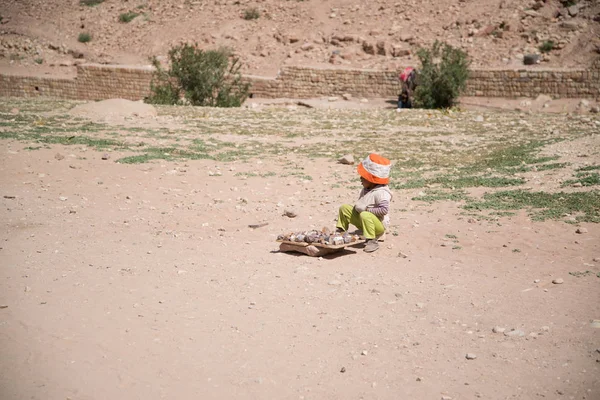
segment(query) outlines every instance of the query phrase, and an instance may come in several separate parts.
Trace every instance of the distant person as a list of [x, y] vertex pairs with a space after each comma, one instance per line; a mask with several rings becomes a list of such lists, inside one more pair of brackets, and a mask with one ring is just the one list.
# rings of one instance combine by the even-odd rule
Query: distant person
[[340, 206], [338, 220], [336, 226], [337, 232], [346, 232], [351, 224], [361, 230], [366, 240], [364, 252], [374, 252], [379, 248], [378, 239], [383, 236], [389, 224], [389, 211], [392, 194], [388, 186], [391, 164], [389, 160], [377, 154], [371, 153], [358, 166], [358, 171], [363, 188], [360, 193], [358, 199], [354, 205], [344, 204]]
[[417, 73], [415, 69], [411, 67], [406, 67], [403, 71], [399, 76], [402, 86], [401, 92], [398, 99], [398, 109], [407, 108], [412, 108], [412, 100], [413, 94], [417, 84]]

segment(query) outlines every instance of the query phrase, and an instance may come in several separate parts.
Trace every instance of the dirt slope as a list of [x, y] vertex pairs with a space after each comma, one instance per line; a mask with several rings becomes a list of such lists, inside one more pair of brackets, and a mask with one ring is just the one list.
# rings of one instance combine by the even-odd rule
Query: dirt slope
[[[81, 5], [78, 0], [7, 0], [0, 3], [0, 65], [5, 70], [36, 71], [54, 73], [67, 70], [75, 63], [83, 61], [132, 64], [147, 63], [149, 56], [165, 56], [171, 46], [182, 41], [196, 41], [206, 48], [227, 46], [235, 50], [242, 60], [244, 72], [259, 75], [274, 75], [282, 65], [343, 66], [367, 68], [397, 68], [415, 63], [417, 48], [441, 39], [468, 51], [476, 67], [498, 66], [521, 67], [523, 54], [540, 53], [539, 46], [548, 40], [554, 42], [556, 48], [543, 56], [542, 65], [557, 67], [586, 65], [598, 56], [600, 24], [600, 4], [596, 1], [578, 1], [576, 5], [569, 7], [556, 0], [538, 1], [502, 0], [434, 0], [414, 1], [318, 0], [258, 1], [230, 0], [201, 1], [145, 0], [126, 1], [106, 0], [95, 6]], [[140, 14], [128, 23], [118, 21], [121, 15], [130, 12]], [[87, 43], [78, 43], [79, 33], [89, 33], [93, 39]], [[244, 15], [253, 11], [259, 18], [247, 20]]]

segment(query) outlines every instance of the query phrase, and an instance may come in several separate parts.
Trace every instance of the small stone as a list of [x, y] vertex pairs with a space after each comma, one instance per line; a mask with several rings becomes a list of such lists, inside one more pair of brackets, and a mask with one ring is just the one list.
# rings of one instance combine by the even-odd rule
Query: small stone
[[64, 155], [60, 154], [61, 153], [56, 153], [54, 157], [56, 160], [60, 160], [59, 161], [64, 159], [65, 158]]
[[344, 93], [342, 96], [343, 99], [348, 101], [352, 99], [352, 95], [348, 93]]
[[452, 397], [446, 395], [442, 395], [441, 398], [441, 400], [452, 400]]
[[8, 308], [8, 305], [0, 305], [0, 309], [3, 309]]
[[477, 358], [476, 354], [472, 353], [467, 353], [466, 355], [466, 359], [469, 360], [473, 360]]
[[541, 331], [546, 332], [548, 332], [550, 328], [548, 327], [550, 326], [542, 326], [541, 329]]
[[363, 350], [361, 353], [361, 355], [366, 356], [368, 355], [368, 351], [367, 350]]
[[400, 252], [399, 252], [397, 256], [398, 257], [402, 258], [406, 258], [409, 256], [405, 254], [406, 253]]
[[345, 373], [346, 372], [346, 368], [344, 367], [342, 367], [340, 371], [341, 373]]
[[484, 117], [480, 115], [479, 115], [475, 117], [474, 120], [476, 122], [482, 122], [484, 121]]
[[588, 232], [587, 228], [586, 228], [581, 227], [576, 230], [577, 235], [578, 234], [583, 234], [588, 233]]
[[108, 160], [109, 158], [109, 154], [105, 154], [107, 153], [103, 154], [102, 159], [103, 160]]
[[66, 201], [68, 198], [64, 196], [60, 196], [59, 199], [61, 201]]
[[283, 214], [285, 216], [290, 218], [294, 218], [297, 217], [297, 213], [295, 211], [288, 209], [286, 209]]
[[540, 281], [540, 279], [536, 279], [532, 282], [537, 283], [541, 282]]
[[525, 336], [525, 335], [524, 331], [520, 330], [510, 330], [512, 331], [504, 332], [505, 337], [506, 336], [511, 337], [520, 337]]
[[552, 283], [555, 284], [563, 284], [564, 282], [565, 281], [561, 278], [559, 278], [552, 280]]
[[590, 324], [591, 327], [594, 328], [600, 328], [600, 320], [592, 320]]
[[350, 154], [346, 154], [348, 155], [345, 155], [338, 160], [339, 163], [347, 165], [351, 165], [355, 163], [354, 157]]
[[418, 303], [416, 303], [416, 305], [419, 309], [423, 309], [425, 306], [425, 304], [420, 302]]
[[496, 326], [491, 330], [495, 333], [504, 333], [506, 329], [506, 328], [498, 326]]
[[338, 280], [331, 280], [333, 281], [329, 281], [328, 284], [329, 285], [333, 286], [337, 286], [341, 285], [341, 282]]
[[418, 382], [422, 382], [423, 380], [423, 378], [421, 377], [417, 377], [416, 380]]

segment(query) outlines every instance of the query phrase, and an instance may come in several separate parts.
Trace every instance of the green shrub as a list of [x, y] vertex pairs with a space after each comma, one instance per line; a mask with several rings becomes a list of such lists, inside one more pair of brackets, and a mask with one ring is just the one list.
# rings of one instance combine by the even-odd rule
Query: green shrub
[[95, 6], [104, 2], [104, 0], [80, 0], [80, 5], [93, 6]]
[[35, 58], [34, 61], [37, 64], [41, 64], [39, 65], [43, 64], [44, 60], [41, 58]]
[[181, 104], [182, 102], [197, 106], [232, 107], [239, 107], [248, 98], [249, 84], [242, 82], [239, 60], [231, 55], [226, 49], [204, 51], [195, 44], [186, 44], [174, 47], [169, 51], [170, 69], [165, 70], [156, 58], [151, 61], [156, 69], [151, 86], [152, 95], [145, 101], [156, 104]]
[[88, 33], [80, 33], [78, 37], [78, 41], [82, 43], [86, 43], [91, 41], [92, 40], [92, 36]]
[[554, 42], [550, 40], [548, 40], [544, 42], [539, 46], [539, 50], [543, 53], [547, 53], [554, 49]]
[[434, 108], [448, 108], [453, 106], [465, 87], [469, 72], [468, 68], [470, 64], [467, 54], [463, 51], [447, 44], [436, 41], [430, 49], [422, 48], [416, 51], [421, 63], [421, 68], [418, 73], [417, 84], [414, 94], [414, 103], [415, 107], [431, 109]]
[[128, 23], [130, 22], [140, 14], [133, 12], [126, 12], [128, 13], [123, 13], [119, 15], [119, 21], [123, 23]]
[[256, 8], [248, 8], [250, 9], [246, 9], [244, 13], [244, 19], [247, 20], [252, 20], [257, 19], [260, 17], [260, 13], [258, 9]]

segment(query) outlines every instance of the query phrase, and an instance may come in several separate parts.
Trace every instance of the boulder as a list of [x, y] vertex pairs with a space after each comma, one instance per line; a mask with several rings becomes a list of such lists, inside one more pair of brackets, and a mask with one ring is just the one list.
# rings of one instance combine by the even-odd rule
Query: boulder
[[401, 57], [410, 55], [411, 53], [410, 49], [403, 47], [405, 46], [399, 45], [393, 45], [392, 48], [391, 53], [393, 57]]
[[568, 31], [575, 31], [579, 29], [579, 25], [578, 22], [574, 21], [563, 21], [560, 25], [560, 27]]
[[523, 63], [526, 65], [532, 65], [536, 64], [540, 62], [540, 56], [537, 54], [526, 54], [525, 56], [524, 54]]
[[376, 44], [377, 54], [385, 56], [387, 53], [386, 49], [386, 45], [385, 41], [378, 41]]
[[375, 55], [375, 45], [371, 42], [365, 40], [362, 44], [362, 48], [363, 50], [366, 54]]
[[579, 11], [579, 6], [576, 4], [567, 8], [567, 11], [570, 16], [574, 17], [578, 15]]

